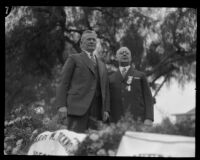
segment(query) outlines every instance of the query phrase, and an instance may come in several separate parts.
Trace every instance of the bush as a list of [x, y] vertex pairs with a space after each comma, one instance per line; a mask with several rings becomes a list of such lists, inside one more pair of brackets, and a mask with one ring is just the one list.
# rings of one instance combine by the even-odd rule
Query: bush
[[148, 129], [140, 122], [135, 122], [132, 117], [131, 113], [126, 113], [124, 117], [116, 124], [112, 123], [108, 125], [104, 124], [98, 131], [88, 130], [88, 135], [84, 142], [80, 144], [76, 153], [74, 154], [77, 156], [114, 156], [116, 155], [119, 144], [123, 136], [127, 130], [136, 131], [147, 131]]
[[176, 123], [175, 125], [178, 129], [179, 134], [187, 136], [193, 136], [194, 138], [195, 134], [195, 121], [193, 120], [188, 119], [188, 120], [183, 121], [180, 123]]
[[5, 121], [4, 126], [5, 126], [4, 131], [4, 154], [23, 154], [21, 155], [27, 154], [28, 150], [30, 146], [33, 142], [37, 135], [47, 130], [52, 131], [54, 131], [61, 128], [65, 127], [58, 123], [58, 117], [55, 116], [51, 118], [45, 111], [44, 106], [40, 106], [33, 104], [32, 105], [28, 107], [23, 105], [19, 106], [12, 110], [9, 116]]
[[161, 123], [161, 124], [156, 125], [149, 130], [149, 132], [165, 134], [180, 135], [186, 136], [190, 136], [194, 137], [195, 135], [195, 122], [192, 120], [187, 120], [183, 121], [180, 123], [173, 124], [170, 120], [169, 118], [165, 118]]
[[[156, 125], [152, 127], [148, 127], [144, 125], [140, 122], [135, 122], [132, 117], [131, 113], [126, 113], [124, 117], [117, 123], [103, 124], [99, 127], [99, 130], [88, 130], [87, 133], [88, 135], [84, 141], [79, 145], [78, 150], [73, 154], [76, 156], [115, 156], [121, 139], [126, 131], [145, 132], [157, 133], [182, 135], [191, 136], [195, 136], [195, 126], [191, 125], [190, 121], [185, 122], [180, 124], [172, 124], [168, 118], [164, 119], [161, 124]], [[45, 106], [32, 105], [28, 107], [22, 106], [17, 107], [12, 111], [9, 119], [5, 120], [4, 139], [4, 154], [14, 154], [23, 155], [27, 154], [28, 150], [33, 142], [37, 135], [45, 131], [55, 131], [59, 129], [66, 129], [66, 126], [62, 125], [64, 122], [60, 120], [58, 116], [50, 116], [50, 112], [46, 112]]]

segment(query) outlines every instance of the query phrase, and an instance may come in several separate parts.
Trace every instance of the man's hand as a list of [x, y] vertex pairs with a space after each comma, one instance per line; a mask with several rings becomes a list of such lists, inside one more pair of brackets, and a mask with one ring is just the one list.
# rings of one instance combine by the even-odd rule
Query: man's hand
[[152, 120], [146, 119], [145, 120], [143, 125], [141, 125], [141, 129], [143, 132], [147, 132], [151, 131], [153, 123]]
[[146, 119], [145, 118], [144, 125], [148, 126], [152, 126], [153, 124], [152, 120]]
[[103, 118], [103, 122], [107, 121], [109, 117], [109, 113], [108, 112], [104, 112]]
[[66, 113], [67, 112], [67, 108], [64, 106], [65, 107], [60, 107], [58, 111], [61, 112], [65, 112]]
[[59, 119], [63, 119], [63, 118], [67, 117], [67, 108], [65, 107], [60, 107], [58, 111]]

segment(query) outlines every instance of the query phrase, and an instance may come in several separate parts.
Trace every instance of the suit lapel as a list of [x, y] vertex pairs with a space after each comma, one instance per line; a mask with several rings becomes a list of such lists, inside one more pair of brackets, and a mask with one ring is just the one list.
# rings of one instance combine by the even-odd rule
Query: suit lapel
[[100, 61], [102, 60], [100, 60], [95, 56], [97, 68], [99, 73], [100, 80], [100, 84], [101, 88], [102, 98], [105, 99], [105, 95], [106, 87], [105, 89], [106, 80], [104, 72], [104, 66], [103, 62]]
[[99, 73], [100, 79], [102, 80], [103, 79], [104, 69], [103, 70], [104, 67], [101, 61], [95, 56], [96, 62], [97, 62], [97, 66]]
[[126, 81], [128, 77], [128, 76], [132, 76], [134, 73], [133, 69], [134, 68], [130, 67], [125, 76], [126, 77], [123, 77], [119, 69], [119, 67], [116, 73], [117, 77], [120, 81]]
[[95, 75], [95, 70], [93, 62], [92, 62], [86, 54], [86, 53], [83, 52], [80, 54], [83, 61], [92, 73]]
[[[125, 76], [123, 80], [127, 82], [129, 76], [135, 77], [136, 76], [133, 68], [131, 67], [130, 67]], [[133, 84], [133, 81], [132, 82]]]
[[136, 70], [132, 67], [131, 66], [129, 73], [128, 73], [126, 78], [128, 79], [128, 76], [132, 76], [133, 77], [131, 85], [132, 84], [135, 88], [135, 85], [137, 85], [139, 84], [134, 82], [136, 82], [135, 77], [139, 77], [137, 70]]
[[124, 80], [124, 79], [119, 69], [119, 67], [116, 73], [116, 75], [117, 77], [115, 78], [120, 80], [120, 82]]
[[133, 70], [132, 67], [130, 67], [127, 72], [124, 78], [125, 81], [128, 77], [129, 76], [133, 74]]

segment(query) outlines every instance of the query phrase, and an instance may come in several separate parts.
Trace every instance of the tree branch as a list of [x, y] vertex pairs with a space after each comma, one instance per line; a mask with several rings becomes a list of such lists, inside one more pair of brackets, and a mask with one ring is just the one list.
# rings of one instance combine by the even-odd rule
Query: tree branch
[[100, 12], [109, 16], [112, 18], [116, 18], [115, 19], [119, 17], [115, 17], [113, 14], [109, 14], [111, 13], [107, 11], [97, 7], [94, 7], [90, 10], [95, 10], [100, 11]]
[[134, 10], [132, 10], [132, 14], [133, 12], [136, 16], [141, 17], [145, 17], [143, 18], [148, 19], [155, 23], [159, 22], [159, 20], [156, 20], [151, 17], [145, 15], [138, 11]]
[[69, 38], [70, 37], [65, 36], [65, 40], [71, 44], [72, 44], [75, 50], [79, 53], [81, 51], [79, 46], [78, 43], [75, 42]]
[[152, 80], [151, 84], [154, 84], [156, 81], [157, 80], [162, 76], [166, 75], [167, 73], [167, 75], [171, 73], [173, 70], [177, 70], [178, 68], [172, 64], [169, 69], [161, 73], [154, 78], [154, 80]]
[[152, 75], [154, 73], [158, 70], [159, 70], [161, 66], [162, 66], [166, 63], [168, 59], [174, 56], [175, 52], [171, 52], [171, 53], [167, 55], [162, 59], [158, 65], [156, 65], [152, 71], [149, 71], [145, 74], [148, 76]]
[[165, 71], [161, 73], [157, 76], [156, 75], [156, 79], [155, 77], [153, 81], [152, 79], [151, 85], [153, 85], [156, 81], [157, 80], [162, 76], [166, 74], [168, 75], [173, 71], [179, 69], [174, 65], [173, 64], [174, 62], [176, 62], [180, 61], [184, 59], [187, 59], [188, 61], [188, 58], [194, 60], [195, 60], [196, 55], [194, 54], [192, 55], [190, 55], [182, 57], [178, 57], [167, 62], [165, 65], [170, 64], [172, 64], [172, 65], [171, 68], [166, 71]]
[[81, 34], [82, 34], [84, 30], [78, 29], [70, 29], [65, 27], [63, 30], [69, 33], [74, 32]]
[[[147, 76], [150, 76], [151, 75], [160, 69], [160, 67], [165, 66], [163, 65], [168, 65], [168, 64], [176, 62], [181, 60], [186, 59], [188, 60], [189, 59], [195, 60], [196, 56], [196, 54], [195, 53], [188, 55], [186, 54], [190, 52], [182, 51], [177, 51], [170, 53], [170, 54], [163, 58], [159, 64], [155, 66], [153, 70], [146, 73]], [[171, 58], [176, 55], [177, 55], [178, 55], [178, 57], [170, 60], [170, 58]], [[180, 55], [184, 55], [182, 56], [180, 58]]]
[[155, 98], [158, 93], [163, 86], [164, 84], [167, 80], [169, 76], [169, 74], [167, 74], [161, 84], [155, 92], [153, 97]]

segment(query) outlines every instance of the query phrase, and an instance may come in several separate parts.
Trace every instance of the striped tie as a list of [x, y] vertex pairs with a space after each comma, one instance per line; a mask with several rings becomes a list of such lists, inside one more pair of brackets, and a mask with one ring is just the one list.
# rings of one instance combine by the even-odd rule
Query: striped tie
[[122, 74], [123, 78], [125, 77], [126, 73], [126, 69], [125, 66], [122, 70]]
[[94, 55], [92, 54], [90, 54], [90, 57], [92, 61], [94, 64], [95, 65], [96, 65], [96, 61]]

